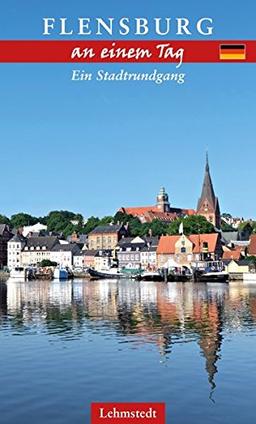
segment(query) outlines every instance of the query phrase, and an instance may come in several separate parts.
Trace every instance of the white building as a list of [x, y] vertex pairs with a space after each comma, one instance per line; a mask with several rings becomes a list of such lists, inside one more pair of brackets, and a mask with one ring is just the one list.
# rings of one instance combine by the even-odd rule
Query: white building
[[43, 260], [52, 260], [51, 258], [52, 250], [54, 246], [59, 245], [59, 239], [55, 236], [39, 236], [35, 237], [33, 236], [26, 239], [26, 243], [23, 248], [21, 254], [22, 258], [22, 262], [24, 266], [35, 265], [39, 264]]
[[31, 226], [24, 226], [23, 229], [23, 233], [22, 233], [24, 237], [26, 237], [31, 233], [40, 233], [40, 231], [45, 231], [47, 230], [47, 226], [42, 224], [38, 222], [38, 223]]
[[26, 239], [22, 236], [22, 234], [17, 233], [8, 243], [8, 267], [10, 270], [14, 268], [19, 266], [23, 266], [22, 254], [22, 250], [24, 247], [26, 243]]
[[80, 249], [78, 245], [74, 243], [72, 244], [59, 244], [55, 245], [50, 253], [50, 260], [57, 263], [59, 265], [65, 267], [72, 268], [74, 265], [74, 257], [78, 255], [80, 253]]
[[80, 253], [74, 255], [73, 258], [73, 264], [75, 268], [83, 268], [85, 266], [84, 263], [84, 256], [82, 252], [78, 252]]
[[122, 238], [118, 244], [117, 252], [117, 256], [120, 268], [139, 269], [141, 268], [146, 269], [155, 269], [157, 265], [157, 254], [156, 254], [158, 242], [158, 237], [135, 237], [134, 239], [128, 238]]
[[112, 264], [112, 251], [110, 250], [99, 250], [96, 254], [94, 258], [94, 266], [97, 271], [109, 269], [109, 268]]
[[152, 268], [152, 269], [156, 269], [157, 267], [157, 246], [151, 246], [149, 247], [144, 247], [141, 251], [141, 255], [140, 253], [141, 259], [141, 265], [143, 269]]
[[33, 236], [26, 238], [21, 234], [19, 233], [8, 242], [8, 265], [9, 269], [19, 266], [35, 266], [39, 264], [44, 260], [49, 260], [62, 266], [71, 268], [74, 264], [74, 257], [78, 257], [79, 265], [75, 266], [81, 266], [80, 263], [84, 256], [79, 256], [81, 251], [79, 246], [74, 243], [63, 243], [55, 236]]

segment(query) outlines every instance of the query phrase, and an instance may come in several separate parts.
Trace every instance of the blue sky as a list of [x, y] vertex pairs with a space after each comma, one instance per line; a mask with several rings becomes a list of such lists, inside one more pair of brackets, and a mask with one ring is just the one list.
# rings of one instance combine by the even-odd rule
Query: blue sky
[[[86, 216], [113, 214], [119, 207], [154, 204], [156, 195], [162, 185], [166, 187], [173, 206], [195, 208], [200, 193], [203, 175], [206, 148], [209, 152], [211, 170], [216, 193], [219, 197], [221, 209], [238, 216], [256, 217], [256, 199], [253, 194], [256, 176], [255, 68], [255, 64], [184, 64], [180, 70], [188, 75], [185, 85], [121, 82], [107, 82], [74, 83], [69, 80], [74, 64], [1, 64], [0, 93], [0, 168], [1, 196], [0, 213], [8, 215], [21, 211], [37, 215], [43, 215], [54, 209], [67, 209], [82, 213]], [[245, 0], [238, 11], [233, 1], [220, 2], [199, 0], [178, 2], [155, 1], [125, 2], [116, 1], [98, 2], [47, 0], [35, 4], [34, 0], [13, 0], [0, 6], [0, 39], [42, 39], [42, 17], [77, 17], [189, 17], [192, 22], [203, 16], [213, 16], [215, 29], [213, 39], [255, 39], [255, 24], [256, 6], [253, 0]], [[174, 72], [174, 65], [147, 64], [111, 65], [89, 64], [85, 66], [75, 64], [75, 69], [118, 71], [122, 68], [129, 71], [151, 71], [156, 68], [161, 72]], [[201, 39], [198, 34], [190, 39]]]

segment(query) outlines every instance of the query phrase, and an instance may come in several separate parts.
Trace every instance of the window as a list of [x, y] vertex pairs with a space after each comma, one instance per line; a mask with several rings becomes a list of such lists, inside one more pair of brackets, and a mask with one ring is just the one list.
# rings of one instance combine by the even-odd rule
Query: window
[[203, 242], [202, 247], [202, 252], [205, 254], [209, 253], [208, 252], [208, 243], [207, 242]]
[[185, 247], [181, 247], [181, 253], [184, 253], [182, 254], [186, 253], [186, 248]]

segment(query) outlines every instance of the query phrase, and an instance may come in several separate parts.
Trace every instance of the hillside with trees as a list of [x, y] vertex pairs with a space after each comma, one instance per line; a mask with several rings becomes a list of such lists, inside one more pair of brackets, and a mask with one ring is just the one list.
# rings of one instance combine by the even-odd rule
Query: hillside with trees
[[0, 214], [0, 223], [8, 224], [13, 230], [23, 226], [33, 225], [39, 222], [47, 226], [49, 232], [61, 233], [66, 237], [75, 232], [79, 234], [88, 234], [98, 226], [103, 225], [107, 225], [111, 223], [128, 224], [131, 237], [142, 236], [152, 234], [152, 236], [171, 235], [179, 234], [180, 223], [183, 223], [184, 235], [215, 232], [213, 225], [207, 221], [204, 217], [195, 215], [177, 219], [168, 224], [156, 219], [149, 223], [141, 223], [137, 217], [118, 212], [113, 216], [106, 216], [102, 218], [91, 216], [85, 221], [81, 214], [68, 211], [58, 210], [49, 212], [48, 216], [40, 217], [36, 217], [22, 212], [13, 215], [9, 218]]

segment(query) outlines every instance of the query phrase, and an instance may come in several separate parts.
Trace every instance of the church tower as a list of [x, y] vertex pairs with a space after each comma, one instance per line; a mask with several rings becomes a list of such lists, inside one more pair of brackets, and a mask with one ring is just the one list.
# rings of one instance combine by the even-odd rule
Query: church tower
[[169, 196], [168, 195], [165, 190], [166, 189], [162, 187], [157, 197], [157, 209], [161, 212], [169, 212], [170, 210]]
[[206, 156], [206, 161], [205, 172], [202, 190], [201, 196], [198, 202], [197, 210], [197, 214], [203, 216], [217, 228], [220, 229], [221, 225], [221, 221], [220, 210], [218, 199], [215, 195], [211, 178], [208, 157], [208, 153]]

